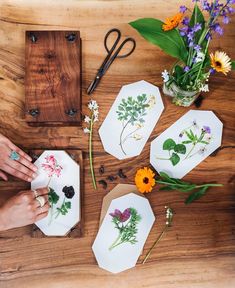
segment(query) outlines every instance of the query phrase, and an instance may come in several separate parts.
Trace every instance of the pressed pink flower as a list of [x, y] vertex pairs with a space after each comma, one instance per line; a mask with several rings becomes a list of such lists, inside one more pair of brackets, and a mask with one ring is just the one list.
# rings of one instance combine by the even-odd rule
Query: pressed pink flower
[[49, 155], [45, 157], [46, 163], [44, 163], [41, 165], [46, 172], [48, 173], [48, 177], [52, 177], [55, 174], [58, 178], [61, 174], [61, 170], [63, 169], [62, 166], [58, 165], [56, 160], [54, 156], [53, 155]]
[[124, 222], [128, 220], [130, 218], [131, 214], [130, 208], [126, 208], [128, 209], [125, 209], [123, 213], [118, 209], [115, 209], [114, 213], [110, 213], [110, 216], [114, 217], [112, 218], [117, 218], [120, 222]]

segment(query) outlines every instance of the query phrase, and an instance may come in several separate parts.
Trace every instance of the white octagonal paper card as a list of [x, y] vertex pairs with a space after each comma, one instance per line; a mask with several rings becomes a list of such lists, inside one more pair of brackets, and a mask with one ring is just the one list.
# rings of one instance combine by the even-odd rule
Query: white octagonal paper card
[[46, 236], [65, 236], [70, 230], [73, 227], [80, 221], [80, 167], [65, 151], [53, 150], [48, 150], [43, 152], [34, 164], [38, 167], [38, 175], [31, 183], [31, 189], [34, 190], [43, 187], [49, 187], [49, 200], [51, 207], [47, 217], [35, 223]]
[[164, 108], [160, 93], [158, 87], [155, 86], [143, 80], [123, 86], [120, 91], [101, 127], [99, 130], [99, 134], [105, 151], [109, 153], [120, 160], [123, 159], [139, 155], [143, 149], [161, 114]]
[[180, 179], [183, 177], [207, 157], [214, 151], [221, 146], [223, 125], [222, 123], [215, 115], [212, 111], [190, 110], [159, 136], [152, 141], [150, 155], [150, 162], [158, 172], [165, 172], [171, 177]]
[[113, 273], [118, 273], [127, 269], [134, 267], [141, 253], [152, 226], [155, 220], [155, 218], [148, 200], [146, 198], [137, 195], [133, 193], [129, 193], [112, 201], [105, 216], [96, 238], [92, 247], [99, 266], [100, 267]]

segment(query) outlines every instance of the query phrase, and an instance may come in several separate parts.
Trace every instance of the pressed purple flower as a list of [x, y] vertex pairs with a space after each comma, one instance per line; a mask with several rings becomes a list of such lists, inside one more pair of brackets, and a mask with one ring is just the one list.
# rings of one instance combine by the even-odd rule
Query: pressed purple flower
[[181, 137], [182, 139], [184, 132], [181, 132], [179, 135], [180, 139]]
[[224, 16], [223, 18], [223, 22], [224, 24], [228, 24], [230, 19], [229, 18], [228, 16]]
[[190, 69], [190, 67], [189, 66], [185, 66], [184, 68], [184, 72], [188, 72]]
[[201, 50], [201, 46], [197, 44], [197, 45], [194, 46], [194, 50], [198, 52]]
[[203, 126], [203, 131], [208, 134], [212, 133], [211, 132], [211, 130], [209, 126]]
[[189, 25], [190, 20], [189, 17], [184, 17], [183, 22], [182, 20], [182, 24], [187, 25]]
[[126, 208], [128, 209], [125, 209], [123, 213], [118, 209], [115, 209], [114, 213], [113, 213], [108, 214], [114, 218], [117, 218], [120, 222], [124, 222], [128, 220], [129, 219], [131, 215], [131, 211], [130, 208]]
[[187, 7], [183, 5], [181, 6], [180, 7], [180, 11], [181, 13], [185, 13], [187, 11]]

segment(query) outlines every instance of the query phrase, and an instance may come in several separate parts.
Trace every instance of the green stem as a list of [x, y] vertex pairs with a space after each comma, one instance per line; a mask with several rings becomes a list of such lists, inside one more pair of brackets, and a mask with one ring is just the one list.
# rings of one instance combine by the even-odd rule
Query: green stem
[[166, 225], [161, 233], [155, 241], [150, 249], [146, 255], [142, 262], [142, 264], [146, 264], [145, 263], [149, 257], [152, 251], [157, 244], [161, 239], [166, 231], [168, 227], [167, 225]]
[[119, 234], [117, 238], [109, 248], [110, 251], [117, 246], [121, 244], [121, 243], [122, 242], [118, 243], [121, 238], [122, 234], [120, 231]]
[[126, 151], [125, 153], [122, 143], [123, 145], [123, 142], [122, 137], [125, 129], [130, 122], [130, 121], [131, 120], [127, 121], [128, 122], [124, 125], [120, 135], [120, 143], [119, 144], [123, 153], [125, 154], [123, 155], [126, 155]]
[[90, 123], [90, 127], [89, 140], [89, 155], [90, 169], [92, 180], [93, 185], [94, 189], [97, 189], [96, 180], [94, 171], [93, 162], [92, 143], [93, 126], [93, 124], [94, 116], [93, 113], [91, 119]]
[[190, 150], [184, 159], [184, 160], [187, 159], [192, 152], [196, 145], [197, 144], [193, 144], [192, 148]]
[[[193, 185], [191, 183], [183, 184], [169, 182], [162, 180], [156, 180], [156, 183], [161, 184], [168, 186], [172, 186], [171, 185], [180, 187], [184, 187], [189, 185]], [[194, 189], [205, 187], [219, 187], [224, 185], [222, 184], [215, 184], [211, 183], [213, 184], [206, 184], [198, 185], [194, 186]]]

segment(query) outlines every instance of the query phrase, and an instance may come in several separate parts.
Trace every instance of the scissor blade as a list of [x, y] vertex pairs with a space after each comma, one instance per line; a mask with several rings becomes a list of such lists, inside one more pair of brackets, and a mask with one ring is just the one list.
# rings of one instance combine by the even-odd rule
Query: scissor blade
[[93, 94], [93, 92], [97, 86], [99, 82], [100, 78], [99, 76], [96, 76], [94, 80], [92, 81], [87, 90], [87, 94], [90, 95], [92, 92]]

